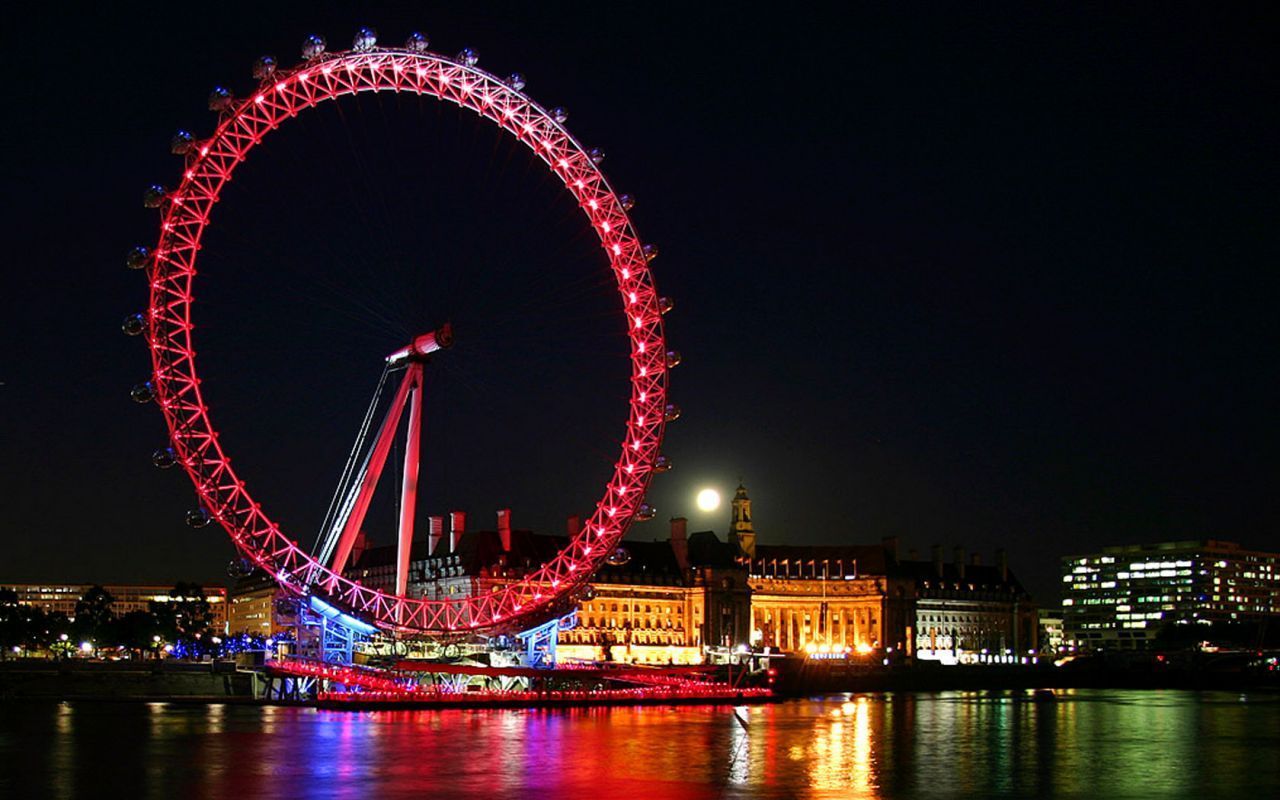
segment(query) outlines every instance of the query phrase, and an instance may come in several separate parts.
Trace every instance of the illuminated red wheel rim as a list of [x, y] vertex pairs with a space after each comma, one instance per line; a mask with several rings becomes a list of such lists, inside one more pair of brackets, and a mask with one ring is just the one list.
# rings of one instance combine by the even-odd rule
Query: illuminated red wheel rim
[[[162, 222], [158, 244], [149, 259], [150, 299], [145, 328], [153, 362], [152, 389], [168, 425], [174, 455], [191, 477], [203, 509], [228, 532], [238, 550], [292, 592], [323, 594], [385, 630], [438, 633], [511, 626], [532, 616], [587, 579], [622, 539], [641, 507], [658, 458], [667, 414], [668, 356], [663, 332], [662, 311], [649, 267], [650, 252], [643, 247], [624, 206], [591, 156], [554, 115], [521, 92], [519, 82], [505, 81], [477, 68], [467, 52], [453, 59], [418, 48], [368, 48], [313, 56], [292, 70], [268, 73], [254, 94], [242, 100], [222, 99], [220, 123], [210, 139], [191, 143], [180, 186], [161, 200]], [[265, 136], [292, 117], [323, 102], [357, 92], [409, 92], [455, 103], [493, 122], [532, 150], [572, 193], [597, 234], [614, 273], [630, 337], [631, 387], [627, 431], [612, 475], [588, 522], [551, 561], [491, 594], [463, 599], [431, 600], [400, 596], [364, 587], [321, 564], [278, 527], [250, 495], [225, 454], [199, 386], [191, 321], [191, 309], [201, 238], [221, 192], [237, 166]]]

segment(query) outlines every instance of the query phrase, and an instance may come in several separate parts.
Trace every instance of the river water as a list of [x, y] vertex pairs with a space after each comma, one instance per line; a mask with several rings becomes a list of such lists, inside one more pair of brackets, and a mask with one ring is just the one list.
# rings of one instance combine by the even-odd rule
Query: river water
[[340, 712], [300, 708], [126, 703], [0, 703], [0, 798], [394, 798], [589, 798], [593, 800], [659, 800], [663, 798], [810, 797], [1280, 797], [1280, 694], [1082, 690], [1059, 692], [1057, 701], [1043, 702], [993, 693], [960, 692], [835, 696], [763, 706], [491, 711]]

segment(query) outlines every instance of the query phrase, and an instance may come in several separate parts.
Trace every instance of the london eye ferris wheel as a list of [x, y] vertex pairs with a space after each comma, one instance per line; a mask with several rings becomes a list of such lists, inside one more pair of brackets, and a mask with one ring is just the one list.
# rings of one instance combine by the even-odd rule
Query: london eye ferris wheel
[[[147, 311], [125, 319], [124, 332], [144, 337], [151, 353], [152, 377], [132, 390], [135, 401], [156, 403], [162, 411], [171, 441], [152, 455], [158, 467], [182, 466], [200, 501], [187, 520], [195, 528], [214, 522], [226, 530], [239, 553], [294, 594], [320, 597], [345, 607], [382, 630], [409, 634], [511, 629], [545, 614], [553, 602], [580, 587], [613, 552], [634, 521], [653, 516], [645, 495], [652, 477], [670, 465], [661, 452], [665, 424], [680, 415], [667, 396], [669, 371], [680, 359], [666, 344], [662, 320], [672, 303], [658, 294], [650, 267], [657, 248], [642, 242], [630, 218], [631, 198], [615, 192], [601, 170], [602, 152], [582, 145], [567, 129], [564, 109], [542, 107], [524, 92], [525, 81], [518, 73], [501, 78], [482, 70], [472, 49], [448, 57], [430, 50], [425, 36], [415, 33], [400, 47], [380, 46], [372, 30], [361, 28], [349, 50], [330, 53], [321, 37], [308, 37], [299, 64], [285, 69], [266, 56], [254, 65], [255, 89], [241, 98], [220, 87], [209, 96], [209, 107], [219, 115], [216, 129], [205, 138], [179, 132], [171, 149], [184, 160], [177, 188], [149, 187], [144, 204], [160, 211], [160, 230], [154, 246], [130, 250], [127, 265], [147, 274], [150, 295]], [[402, 93], [455, 105], [499, 129], [538, 159], [576, 203], [606, 257], [616, 290], [612, 311], [626, 330], [630, 374], [624, 439], [616, 445], [612, 471], [589, 517], [550, 559], [482, 595], [437, 599], [412, 596], [405, 591], [414, 529], [426, 363], [453, 343], [455, 333], [448, 319], [416, 333], [390, 353], [378, 354], [384, 363], [383, 386], [395, 386], [388, 412], [376, 430], [371, 404], [315, 549], [307, 551], [270, 516], [271, 498], [254, 499], [225, 452], [198, 374], [192, 309], [202, 240], [222, 193], [239, 167], [272, 132], [321, 104], [364, 93]], [[367, 587], [344, 573], [403, 419], [408, 419], [400, 478], [395, 590]]]

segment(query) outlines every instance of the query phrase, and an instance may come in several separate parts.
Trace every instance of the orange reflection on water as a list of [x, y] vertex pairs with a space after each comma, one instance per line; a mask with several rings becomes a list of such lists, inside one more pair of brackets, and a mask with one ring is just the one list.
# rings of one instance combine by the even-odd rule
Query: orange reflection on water
[[653, 800], [697, 798], [864, 798], [911, 796], [1280, 796], [1280, 700], [1271, 695], [1176, 692], [1079, 691], [1042, 701], [1026, 693], [999, 692], [860, 695], [746, 707], [601, 708], [585, 710], [391, 711], [357, 712], [278, 707], [116, 704], [8, 705], [0, 708], [0, 797], [76, 797], [102, 795], [147, 797], [288, 798], [448, 797], [452, 800], [583, 797], [593, 800]]
[[873, 747], [871, 717], [872, 707], [867, 696], [860, 696], [831, 708], [827, 714], [816, 718], [813, 725], [814, 733], [809, 747], [792, 755], [808, 764], [808, 783], [811, 788], [823, 791], [839, 790], [844, 798], [875, 798], [880, 796], [875, 773], [875, 755]]

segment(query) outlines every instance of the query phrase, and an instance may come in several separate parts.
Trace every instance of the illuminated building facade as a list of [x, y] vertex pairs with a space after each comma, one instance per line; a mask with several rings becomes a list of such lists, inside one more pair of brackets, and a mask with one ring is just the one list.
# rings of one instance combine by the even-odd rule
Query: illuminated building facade
[[233, 587], [229, 596], [228, 633], [233, 634], [247, 633], [270, 637], [297, 626], [297, 605], [292, 595], [278, 587], [274, 580], [264, 573], [256, 572], [250, 576], [239, 579]]
[[879, 546], [757, 546], [759, 558], [748, 560], [752, 593], [753, 639], [756, 644], [791, 652], [828, 652], [847, 648], [852, 652], [896, 652], [908, 658], [951, 663], [1021, 659], [1038, 646], [1037, 613], [1028, 595], [1009, 571], [1000, 553], [995, 566], [983, 565], [977, 555], [967, 559], [959, 548], [954, 561], [944, 563], [938, 546], [931, 561], [898, 558], [896, 539], [889, 537]]
[[[689, 534], [685, 518], [672, 519], [669, 539], [625, 542], [593, 577], [589, 593], [577, 599], [578, 627], [560, 634], [558, 657], [648, 663], [699, 663], [711, 652], [727, 652], [747, 646], [791, 653], [832, 651], [891, 654], [950, 662], [1011, 660], [1037, 647], [1037, 618], [1034, 606], [999, 554], [995, 566], [984, 566], [976, 555], [969, 559], [958, 549], [955, 561], [944, 563], [937, 547], [932, 561], [899, 560], [896, 538], [871, 546], [806, 546], [757, 544], [747, 489], [737, 487], [727, 541], [708, 530]], [[442, 522], [433, 522], [430, 541], [415, 543], [410, 557], [408, 595], [436, 599], [475, 596], [493, 591], [531, 572], [561, 549], [580, 523], [571, 517], [564, 538], [510, 529], [510, 514], [503, 512], [496, 531], [443, 533]], [[356, 560], [343, 574], [369, 588], [391, 591], [395, 584], [395, 547], [358, 548]]]
[[[611, 660], [630, 663], [701, 663], [705, 647], [731, 647], [747, 642], [750, 601], [745, 571], [736, 559], [737, 549], [706, 531], [687, 536], [684, 519], [672, 520], [672, 537], [664, 541], [625, 541], [593, 577], [589, 592], [578, 600], [578, 626], [559, 635], [558, 658], [565, 659]], [[500, 515], [498, 530], [444, 533], [414, 545], [410, 558], [408, 595], [438, 599], [485, 594], [529, 573], [560, 550], [580, 524], [578, 517], [569, 518], [566, 536], [551, 536], [509, 528], [510, 515]], [[366, 586], [388, 590], [394, 585], [395, 547], [362, 548], [344, 575]]]
[[1058, 609], [1039, 609], [1039, 631], [1040, 651], [1045, 654], [1055, 654], [1066, 650], [1068, 646], [1065, 634], [1063, 615]]
[[[74, 584], [40, 583], [0, 584], [0, 588], [13, 590], [17, 594], [19, 603], [43, 609], [47, 613], [58, 612], [74, 620], [77, 602], [96, 584], [79, 583]], [[138, 584], [103, 584], [102, 586], [113, 598], [112, 610], [118, 617], [133, 611], [148, 611], [151, 602], [168, 602], [173, 586]], [[212, 617], [211, 627], [217, 631], [225, 631], [228, 619], [227, 589], [220, 587], [204, 587], [203, 591], [210, 606]]]
[[1062, 560], [1064, 630], [1068, 645], [1091, 649], [1143, 649], [1149, 646], [1160, 628], [1167, 624], [1195, 624], [1255, 620], [1280, 613], [1280, 554], [1247, 550], [1236, 543], [1213, 540], [1196, 540], [1103, 548], [1101, 553], [1066, 556]]
[[758, 544], [750, 520], [750, 502], [742, 485], [734, 498], [733, 534], [740, 543], [739, 557], [748, 569], [751, 594], [751, 638], [754, 645], [788, 652], [833, 653], [897, 653], [908, 658], [949, 662], [1020, 660], [1038, 645], [1037, 614], [1026, 592], [1009, 571], [1002, 552], [997, 552], [995, 566], [983, 565], [978, 554], [967, 558], [963, 549], [957, 548], [953, 562], [944, 562], [941, 547], [935, 547], [930, 561], [899, 558], [897, 538], [887, 536], [880, 545], [808, 546]]

